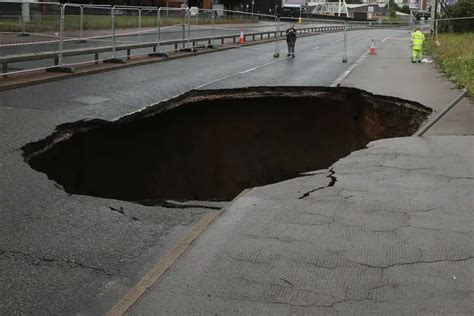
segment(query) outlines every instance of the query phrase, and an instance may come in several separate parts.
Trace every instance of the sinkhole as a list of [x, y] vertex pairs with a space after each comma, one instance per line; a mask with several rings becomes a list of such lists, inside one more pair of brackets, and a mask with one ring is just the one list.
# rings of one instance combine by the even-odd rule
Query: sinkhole
[[230, 200], [246, 188], [268, 184], [296, 177], [301, 173], [328, 167], [336, 161], [351, 152], [365, 147], [367, 143], [377, 139], [412, 135], [432, 110], [417, 103], [396, 98], [376, 95], [358, 89], [319, 87], [256, 87], [224, 90], [192, 91], [114, 121], [92, 120], [59, 125], [51, 137], [23, 146], [24, 158], [33, 169], [44, 173], [70, 193], [132, 201], [148, 205], [163, 199], [186, 200]]

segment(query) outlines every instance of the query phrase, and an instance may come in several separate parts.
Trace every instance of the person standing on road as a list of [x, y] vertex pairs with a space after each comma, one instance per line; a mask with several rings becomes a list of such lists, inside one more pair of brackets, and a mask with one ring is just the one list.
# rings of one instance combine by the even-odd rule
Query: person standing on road
[[412, 33], [411, 39], [412, 49], [412, 62], [416, 64], [417, 61], [421, 63], [422, 57], [422, 49], [425, 38], [424, 34], [420, 31], [420, 28], [416, 28], [416, 32]]
[[286, 39], [288, 48], [288, 52], [287, 57], [295, 57], [295, 45], [297, 36], [297, 32], [294, 26], [294, 24], [292, 24], [286, 31]]

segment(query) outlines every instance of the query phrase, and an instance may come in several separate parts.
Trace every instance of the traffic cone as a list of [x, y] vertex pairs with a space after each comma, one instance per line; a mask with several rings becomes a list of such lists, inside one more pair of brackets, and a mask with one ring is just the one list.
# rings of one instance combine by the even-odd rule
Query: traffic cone
[[376, 53], [374, 39], [372, 39], [371, 44], [370, 50], [369, 53], [371, 55], [375, 55]]
[[245, 43], [245, 39], [243, 30], [241, 30], [240, 35], [239, 42], [240, 44], [244, 44]]

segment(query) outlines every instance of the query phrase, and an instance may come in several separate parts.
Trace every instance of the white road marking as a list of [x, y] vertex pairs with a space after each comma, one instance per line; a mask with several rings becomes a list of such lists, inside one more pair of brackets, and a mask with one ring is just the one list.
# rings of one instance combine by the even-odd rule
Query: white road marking
[[338, 40], [335, 41], [329, 43], [331, 44], [334, 44], [344, 40], [345, 39], [340, 39]]
[[256, 67], [252, 68], [251, 68], [247, 70], [240, 72], [240, 74], [242, 74], [250, 72], [257, 69]]
[[333, 87], [337, 87], [353, 70], [360, 64], [361, 64], [366, 57], [367, 55], [365, 52], [360, 58], [345, 71], [329, 86]]
[[315, 47], [315, 48], [312, 49], [315, 50], [319, 49], [319, 47]]
[[271, 62], [266, 63], [259, 66], [255, 67], [236, 73], [220, 78], [210, 81], [204, 84], [198, 86], [194, 88], [195, 90], [200, 89], [208, 85], [221, 81], [237, 76], [241, 74], [247, 73], [258, 69], [287, 59], [289, 58], [287, 57], [284, 58], [275, 60]]
[[396, 34], [393, 34], [388, 36], [383, 39], [382, 40], [381, 42], [383, 43], [384, 42], [388, 39], [389, 39]]

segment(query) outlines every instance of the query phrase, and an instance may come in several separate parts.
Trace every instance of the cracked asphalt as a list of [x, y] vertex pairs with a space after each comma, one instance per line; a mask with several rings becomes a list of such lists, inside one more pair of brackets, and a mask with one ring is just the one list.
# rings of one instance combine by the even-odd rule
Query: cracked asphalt
[[[368, 149], [353, 153], [335, 163], [331, 169], [263, 187], [255, 188], [237, 200], [156, 286], [130, 310], [129, 315], [209, 315], [299, 315], [318, 314], [455, 315], [467, 315], [474, 313], [474, 219], [472, 200], [474, 177], [472, 168], [474, 141], [472, 137], [438, 136], [427, 138], [397, 138], [373, 142]], [[427, 150], [431, 153], [429, 159], [423, 157]]]
[[[236, 200], [186, 255], [182, 257], [154, 288], [129, 310], [130, 315], [164, 314], [169, 315], [397, 315], [474, 315], [474, 209], [472, 204], [474, 188], [474, 104], [466, 98], [430, 130], [427, 137], [392, 138], [371, 143], [366, 148], [341, 159], [328, 169], [307, 173], [302, 177], [254, 189]], [[402, 41], [409, 38], [407, 34], [399, 34], [378, 47], [378, 57], [366, 57], [344, 81], [341, 85], [363, 88], [373, 92], [418, 101], [433, 108], [436, 114], [459, 93], [450, 82], [442, 78], [431, 64], [415, 68], [401, 56], [409, 56], [409, 47]], [[406, 78], [417, 78], [416, 83]]]
[[[314, 171], [299, 178], [252, 190], [233, 204], [143, 299], [130, 310], [130, 314], [334, 314], [340, 312], [352, 314], [474, 314], [473, 279], [473, 136], [434, 136], [430, 137], [383, 140], [338, 162], [329, 170]], [[20, 148], [27, 143], [48, 136], [58, 124], [89, 118], [114, 119], [195, 88], [225, 88], [264, 85], [331, 85], [370, 45], [361, 39], [373, 37], [380, 40], [398, 32], [384, 31], [350, 32], [349, 64], [340, 63], [341, 33], [298, 39], [296, 59], [275, 61], [271, 55], [273, 44], [210, 54], [0, 92], [0, 271], [0, 314], [100, 314], [105, 312], [143, 276], [205, 213], [217, 211], [225, 203], [190, 201], [186, 203], [167, 201], [153, 207], [113, 200], [66, 194], [44, 175], [33, 170], [23, 161]], [[392, 64], [391, 76], [381, 76], [391, 58], [376, 64], [360, 64], [344, 83], [418, 101], [439, 110], [456, 92], [437, 82], [425, 85], [426, 75], [415, 85], [406, 80], [411, 70]], [[468, 101], [433, 129], [436, 135], [472, 135], [472, 109]], [[436, 87], [433, 97], [425, 98]], [[377, 81], [369, 75], [377, 72]]]
[[[274, 44], [263, 44], [247, 49], [238, 49], [131, 68], [79, 78], [70, 79], [0, 92], [0, 213], [2, 217], [0, 224], [0, 314], [100, 314], [106, 311], [123, 295], [165, 254], [179, 241], [206, 212], [215, 212], [226, 203], [211, 202], [201, 203], [189, 201], [187, 207], [180, 207], [176, 201], [167, 201], [158, 206], [150, 207], [119, 201], [67, 194], [46, 176], [33, 170], [24, 162], [20, 148], [26, 144], [47, 137], [59, 124], [94, 118], [112, 120], [198, 87], [206, 89], [266, 85], [329, 85], [367, 49], [369, 42], [357, 41], [364, 34], [382, 38], [397, 31], [383, 30], [372, 30], [365, 33], [358, 31], [350, 32], [349, 61], [346, 65], [341, 62], [341, 33], [333, 33], [299, 39], [297, 48], [300, 55], [296, 60], [273, 59]], [[321, 46], [320, 50], [312, 50], [316, 45]]]

